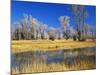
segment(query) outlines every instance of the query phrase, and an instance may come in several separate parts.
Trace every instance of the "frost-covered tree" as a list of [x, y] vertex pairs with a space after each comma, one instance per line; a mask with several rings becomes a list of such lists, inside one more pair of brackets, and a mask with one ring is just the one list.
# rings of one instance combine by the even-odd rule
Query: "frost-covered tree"
[[51, 26], [48, 32], [50, 41], [51, 40], [55, 40], [56, 39], [56, 35], [57, 33], [56, 28], [52, 27]]
[[23, 39], [22, 38], [22, 29], [20, 28], [22, 28], [20, 23], [19, 22], [15, 24], [15, 26], [14, 30], [12, 34], [12, 39], [19, 40]]
[[68, 26], [69, 26], [69, 21], [70, 17], [68, 16], [60, 16], [59, 19], [60, 24], [63, 30], [63, 34], [65, 39], [68, 39], [68, 35], [66, 31]]
[[47, 25], [42, 23], [40, 23], [39, 29], [41, 37], [41, 39], [44, 39], [45, 37], [45, 32], [47, 28]]
[[28, 15], [24, 14], [24, 18], [22, 24], [22, 29], [23, 35], [23, 39], [28, 39], [29, 35], [28, 37]]
[[84, 33], [84, 25], [85, 19], [87, 16], [87, 12], [85, 10], [85, 6], [81, 5], [72, 5], [72, 11], [74, 18], [75, 24], [77, 28], [78, 38], [79, 41], [84, 41], [85, 40]]

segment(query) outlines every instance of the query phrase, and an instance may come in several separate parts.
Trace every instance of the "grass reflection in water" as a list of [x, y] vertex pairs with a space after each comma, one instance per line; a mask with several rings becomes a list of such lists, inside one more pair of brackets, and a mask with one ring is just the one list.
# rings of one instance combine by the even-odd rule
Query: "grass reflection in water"
[[95, 69], [96, 67], [96, 57], [95, 53], [96, 51], [95, 47], [90, 47], [92, 48], [87, 48], [71, 49], [65, 50], [49, 51], [39, 51], [27, 52], [12, 54], [11, 57], [11, 61], [12, 67], [11, 65], [12, 70], [12, 74], [27, 73], [41, 72], [45, 72], [60, 71], [75, 70], [91, 69]]

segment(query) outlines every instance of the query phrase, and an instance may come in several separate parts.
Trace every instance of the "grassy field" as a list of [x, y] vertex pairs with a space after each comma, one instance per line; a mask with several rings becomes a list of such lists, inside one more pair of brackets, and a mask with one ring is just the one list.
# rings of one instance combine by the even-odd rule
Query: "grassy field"
[[11, 44], [12, 42], [11, 47], [12, 53], [17, 53], [31, 51], [40, 50], [44, 51], [49, 50], [49, 51], [61, 49], [67, 49], [78, 48], [91, 47], [96, 46], [96, 41], [89, 40], [87, 41], [82, 42], [76, 41], [74, 41], [71, 39], [67, 40], [57, 40], [53, 41], [49, 40], [19, 40], [21, 41], [12, 40]]

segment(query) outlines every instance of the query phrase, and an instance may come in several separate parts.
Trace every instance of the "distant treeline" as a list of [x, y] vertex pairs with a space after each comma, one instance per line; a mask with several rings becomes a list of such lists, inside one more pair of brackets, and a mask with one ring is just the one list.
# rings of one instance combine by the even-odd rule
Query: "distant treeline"
[[85, 7], [84, 6], [76, 5], [72, 5], [72, 12], [75, 23], [76, 29], [71, 26], [70, 25], [70, 17], [68, 16], [60, 16], [59, 19], [58, 19], [61, 26], [57, 28], [52, 27], [48, 27], [50, 26], [39, 21], [35, 18], [32, 17], [32, 15], [25, 15], [24, 13], [24, 16], [21, 22], [19, 22], [14, 25], [12, 25], [12, 33], [11, 35], [13, 40], [31, 40], [46, 39], [50, 40], [61, 39], [66, 39], [66, 40], [70, 38], [73, 38], [73, 40], [77, 40], [78, 39], [80, 41], [85, 41], [87, 39], [96, 39], [96, 34], [95, 27], [92, 25], [86, 24], [85, 22], [85, 18], [89, 16], [86, 15], [89, 14], [85, 11]]

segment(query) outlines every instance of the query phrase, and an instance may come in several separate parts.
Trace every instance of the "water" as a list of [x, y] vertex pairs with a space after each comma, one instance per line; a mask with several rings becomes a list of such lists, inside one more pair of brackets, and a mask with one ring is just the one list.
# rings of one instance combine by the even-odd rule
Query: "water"
[[[13, 54], [11, 55], [11, 59], [12, 69], [18, 70], [19, 73], [22, 73], [21, 69], [22, 70], [23, 68], [27, 69], [28, 68], [32, 68], [31, 66], [33, 65], [34, 68], [34, 64], [40, 65], [41, 63], [41, 65], [44, 64], [48, 65], [53, 64], [64, 64], [66, 68], [69, 68], [70, 70], [74, 70], [72, 69], [74, 65], [75, 68], [78, 68], [79, 65], [79, 69], [90, 69], [95, 68], [95, 62], [96, 64], [95, 58], [96, 60], [96, 53], [95, 55], [96, 51], [96, 47], [92, 47], [90, 48], [84, 48], [72, 49], [52, 51], [32, 51], [20, 53]], [[86, 68], [83, 66], [86, 65]], [[35, 71], [30, 71], [33, 72]]]

